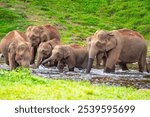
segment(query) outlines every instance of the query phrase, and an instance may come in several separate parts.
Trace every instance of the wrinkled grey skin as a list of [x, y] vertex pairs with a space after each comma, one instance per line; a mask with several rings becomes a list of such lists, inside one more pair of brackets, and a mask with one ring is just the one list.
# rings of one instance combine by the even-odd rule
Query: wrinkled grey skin
[[[55, 46], [52, 52], [52, 53], [51, 57], [43, 61], [42, 64], [43, 64], [49, 61], [58, 61], [58, 68], [62, 68], [61, 69], [60, 71], [62, 72], [63, 70], [63, 66], [67, 65], [69, 70], [70, 71], [74, 71], [74, 67], [80, 68], [84, 68], [83, 69], [87, 67], [88, 53], [87, 47], [83, 47], [78, 45], [59, 45]], [[60, 65], [62, 66], [59, 66]]]
[[147, 72], [149, 71], [147, 67], [146, 60], [147, 46], [144, 40], [143, 36], [142, 36], [138, 33], [134, 31], [126, 29], [118, 29], [120, 30], [116, 30], [108, 32], [101, 30], [96, 32], [91, 38], [89, 44], [90, 42], [89, 57], [87, 71], [85, 72], [89, 73], [91, 69], [93, 62], [94, 59], [98, 52], [99, 53], [104, 53], [104, 51], [107, 55], [107, 59], [104, 71], [108, 73], [110, 72], [114, 72], [115, 71], [114, 66], [115, 68], [115, 64], [119, 63], [121, 65], [125, 68], [127, 69], [126, 64], [131, 63], [138, 62], [139, 67], [139, 71], [142, 72], [145, 70], [145, 66], [147, 70]]

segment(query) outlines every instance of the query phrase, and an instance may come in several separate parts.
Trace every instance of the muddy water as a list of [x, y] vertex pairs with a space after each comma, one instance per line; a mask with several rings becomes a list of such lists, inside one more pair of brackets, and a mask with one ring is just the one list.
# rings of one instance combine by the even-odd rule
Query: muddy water
[[[63, 73], [59, 73], [58, 69], [56, 67], [46, 68], [43, 66], [39, 66], [39, 68], [35, 69], [31, 69], [31, 73], [34, 75], [40, 76], [45, 78], [58, 79], [63, 79], [80, 80], [84, 80], [92, 82], [90, 83], [95, 85], [100, 84], [104, 84], [110, 86], [110, 85], [121, 86], [132, 86], [139, 89], [143, 88], [150, 89], [150, 73], [145, 72], [143, 73], [139, 73], [138, 70], [134, 70], [124, 71], [120, 70], [119, 66], [118, 68], [117, 66], [116, 71], [117, 72], [109, 74], [103, 72], [103, 69], [98, 69], [94, 68], [92, 69], [90, 74], [85, 74], [85, 70], [77, 70], [79, 69], [75, 68], [74, 72], [68, 72], [68, 70], [69, 69], [65, 68]], [[9, 70], [9, 67], [5, 64], [2, 62], [0, 65], [0, 69], [5, 69]], [[137, 64], [133, 64], [133, 65], [131, 68], [137, 69]]]

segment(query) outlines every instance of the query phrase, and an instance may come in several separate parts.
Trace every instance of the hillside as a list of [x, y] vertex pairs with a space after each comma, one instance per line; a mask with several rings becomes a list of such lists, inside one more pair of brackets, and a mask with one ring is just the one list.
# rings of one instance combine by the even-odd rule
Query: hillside
[[123, 0], [67, 0], [37, 0], [0, 0], [0, 39], [8, 32], [12, 30], [16, 29], [24, 31], [30, 25], [36, 25], [47, 24], [49, 23], [56, 26], [59, 30], [61, 34], [62, 39], [64, 43], [68, 43], [72, 42], [81, 44], [84, 43], [85, 38], [99, 29], [111, 30], [116, 29], [123, 28], [127, 28], [132, 29], [138, 31], [144, 35], [145, 39], [149, 40], [150, 34], [150, 0], [129, 0], [131, 1]]

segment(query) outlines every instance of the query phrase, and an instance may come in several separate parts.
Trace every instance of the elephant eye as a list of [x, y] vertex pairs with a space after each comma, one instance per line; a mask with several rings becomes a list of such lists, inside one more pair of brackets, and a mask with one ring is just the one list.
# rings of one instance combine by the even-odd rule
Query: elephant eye
[[31, 38], [34, 39], [35, 37], [35, 35], [32, 35]]
[[45, 54], [47, 52], [44, 50], [42, 50], [42, 53]]
[[96, 44], [97, 47], [101, 46], [101, 42], [97, 41]]
[[42, 42], [48, 41], [47, 40], [47, 36], [45, 35], [44, 34], [42, 38]]
[[61, 54], [58, 52], [57, 51], [56, 56], [59, 56]]

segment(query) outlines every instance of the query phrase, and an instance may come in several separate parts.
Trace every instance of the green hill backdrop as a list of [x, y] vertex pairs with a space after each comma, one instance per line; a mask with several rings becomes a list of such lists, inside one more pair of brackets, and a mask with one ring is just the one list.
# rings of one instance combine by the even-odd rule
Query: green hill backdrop
[[80, 44], [84, 43], [85, 38], [99, 29], [112, 30], [122, 28], [127, 28], [132, 29], [139, 32], [144, 35], [146, 40], [150, 40], [150, 0], [0, 0], [0, 39], [8, 32], [12, 30], [16, 29], [24, 31], [30, 25], [52, 24], [58, 28], [61, 35], [63, 43], [80, 43]]

